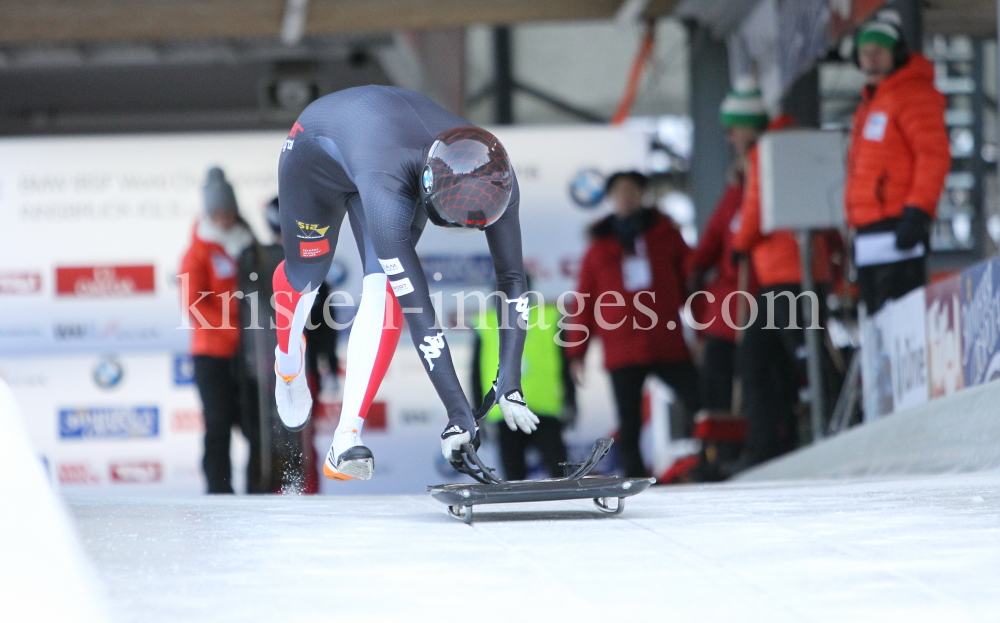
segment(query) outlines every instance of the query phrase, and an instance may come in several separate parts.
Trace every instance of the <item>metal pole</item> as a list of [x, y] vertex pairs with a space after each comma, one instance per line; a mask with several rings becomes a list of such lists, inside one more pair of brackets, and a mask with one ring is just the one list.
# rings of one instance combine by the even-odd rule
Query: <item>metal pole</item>
[[700, 230], [706, 225], [726, 185], [727, 174], [733, 155], [726, 141], [725, 131], [719, 121], [719, 107], [727, 93], [730, 83], [728, 53], [725, 42], [713, 37], [707, 28], [688, 22], [689, 70], [689, 112], [694, 126], [690, 171], [688, 175], [688, 188], [696, 209], [696, 221]]
[[[824, 436], [823, 424], [825, 409], [821, 361], [820, 356], [822, 348], [818, 329], [809, 329], [813, 315], [819, 310], [813, 310], [811, 297], [803, 296], [803, 302], [805, 343], [807, 350], [807, 368], [810, 396], [812, 439], [814, 443]], [[803, 293], [815, 292], [812, 270], [812, 231], [802, 230], [797, 233], [800, 257]]]
[[514, 123], [513, 106], [514, 80], [513, 81], [511, 38], [510, 28], [505, 26], [494, 27], [494, 66], [495, 76], [494, 83], [495, 123], [503, 125]]
[[921, 0], [895, 0], [891, 3], [886, 5], [889, 8], [895, 8], [898, 12], [900, 16], [902, 24], [902, 28], [905, 41], [911, 50], [918, 52], [922, 51], [923, 43], [923, 18], [921, 4]]
[[783, 111], [793, 117], [799, 126], [817, 128], [821, 126], [820, 94], [819, 79], [819, 69], [818, 65], [801, 76], [792, 85], [789, 91], [782, 100], [782, 107]]
[[986, 163], [983, 158], [984, 129], [987, 104], [985, 89], [985, 66], [984, 41], [978, 38], [973, 38], [973, 73], [975, 84], [972, 100], [973, 121], [972, 130], [975, 146], [969, 162], [970, 169], [976, 182], [971, 190], [973, 252], [976, 258], [986, 259], [990, 247], [987, 243], [986, 212], [984, 197], [988, 174]]

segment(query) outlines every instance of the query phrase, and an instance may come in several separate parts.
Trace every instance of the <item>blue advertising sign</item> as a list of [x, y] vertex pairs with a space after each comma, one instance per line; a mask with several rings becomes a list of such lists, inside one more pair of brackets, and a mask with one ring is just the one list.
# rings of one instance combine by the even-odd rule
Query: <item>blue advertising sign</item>
[[188, 354], [180, 354], [174, 356], [173, 375], [174, 385], [189, 385], [194, 383], [194, 372], [193, 357]]
[[433, 290], [435, 285], [446, 286], [489, 286], [495, 282], [495, 275], [492, 259], [489, 254], [450, 254], [446, 255], [421, 255], [420, 260], [427, 281]]
[[961, 274], [962, 294], [961, 322], [962, 326], [962, 361], [964, 373], [965, 386], [969, 387], [1000, 378], [1000, 257], [972, 267]]
[[138, 407], [89, 407], [60, 409], [59, 414], [59, 435], [61, 439], [116, 439], [149, 438], [159, 436], [159, 415], [158, 408], [154, 406], [140, 406]]

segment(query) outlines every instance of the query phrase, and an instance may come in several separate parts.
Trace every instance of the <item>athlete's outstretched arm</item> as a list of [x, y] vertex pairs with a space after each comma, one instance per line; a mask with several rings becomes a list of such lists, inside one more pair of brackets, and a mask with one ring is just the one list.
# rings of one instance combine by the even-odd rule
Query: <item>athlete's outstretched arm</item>
[[519, 221], [519, 188], [515, 178], [509, 206], [499, 220], [486, 228], [486, 236], [494, 266], [498, 290], [503, 296], [503, 304], [498, 306], [497, 310], [500, 329], [499, 335], [500, 349], [499, 355], [498, 396], [521, 388], [521, 362], [528, 319], [528, 300], [524, 295], [527, 290], [522, 254], [521, 233]]
[[498, 290], [503, 296], [503, 303], [497, 307], [499, 331], [499, 366], [497, 382], [497, 401], [507, 426], [512, 430], [520, 429], [523, 433], [530, 433], [535, 430], [539, 420], [529, 409], [521, 389], [520, 371], [529, 313], [529, 302], [526, 294], [527, 286], [523, 266], [519, 217], [519, 188], [515, 177], [510, 203], [501, 218], [486, 228], [486, 236], [494, 264]]

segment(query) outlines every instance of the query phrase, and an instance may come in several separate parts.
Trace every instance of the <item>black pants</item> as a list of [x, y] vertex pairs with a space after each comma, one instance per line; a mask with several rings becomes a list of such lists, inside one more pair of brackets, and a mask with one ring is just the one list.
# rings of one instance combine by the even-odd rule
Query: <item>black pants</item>
[[672, 388], [686, 411], [683, 434], [690, 435], [693, 428], [693, 415], [700, 407], [698, 395], [698, 379], [694, 366], [689, 362], [684, 363], [643, 365], [621, 368], [610, 371], [618, 411], [619, 421], [618, 439], [616, 443], [620, 466], [628, 477], [646, 477], [646, 472], [640, 450], [642, 388], [647, 375], [654, 374]]
[[705, 336], [703, 346], [703, 363], [699, 375], [701, 394], [701, 407], [707, 409], [728, 410], [732, 408], [733, 379], [735, 362], [736, 346], [734, 342], [713, 336]]
[[761, 291], [757, 298], [758, 314], [753, 324], [744, 331], [739, 354], [743, 396], [743, 409], [747, 418], [748, 430], [745, 444], [748, 465], [754, 465], [794, 449], [797, 444], [797, 429], [794, 408], [798, 400], [798, 388], [805, 368], [797, 352], [804, 344], [804, 326], [809, 326], [810, 320], [803, 315], [803, 306], [798, 304], [797, 323], [798, 329], [789, 328], [791, 306], [786, 297], [775, 297], [773, 319], [775, 328], [764, 328], [768, 322], [768, 309], [765, 294], [787, 291], [796, 296], [800, 291], [799, 285], [769, 287]]
[[879, 264], [861, 267], [857, 268], [857, 277], [860, 296], [866, 305], [868, 314], [873, 314], [883, 307], [887, 301], [900, 298], [915, 289], [927, 284], [927, 262], [925, 256], [888, 264]]
[[557, 417], [539, 415], [539, 422], [536, 430], [530, 434], [526, 434], [519, 430], [511, 431], [503, 421], [498, 424], [500, 449], [504, 473], [507, 480], [523, 480], [527, 478], [527, 468], [525, 460], [525, 452], [529, 446], [537, 447], [542, 454], [543, 464], [551, 477], [559, 477], [563, 475], [563, 470], [559, 464], [567, 461], [567, 451], [562, 438], [562, 424]]
[[234, 493], [231, 483], [230, 440], [232, 427], [239, 425], [250, 446], [250, 453], [247, 475], [247, 493], [260, 492], [260, 447], [259, 418], [256, 410], [244, 407], [242, 397], [251, 393], [242, 390], [237, 365], [237, 358], [220, 358], [202, 355], [194, 355], [194, 376], [202, 400], [205, 428], [203, 468], [208, 484], [208, 493]]

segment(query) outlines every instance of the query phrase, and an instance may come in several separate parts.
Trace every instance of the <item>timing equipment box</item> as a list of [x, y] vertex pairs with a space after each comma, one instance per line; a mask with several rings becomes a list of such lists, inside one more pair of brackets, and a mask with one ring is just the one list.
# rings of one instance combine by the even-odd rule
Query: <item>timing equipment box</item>
[[761, 230], [766, 233], [776, 230], [797, 230], [839, 228], [844, 225], [844, 188], [846, 177], [846, 136], [843, 132], [805, 129], [790, 129], [766, 133], [759, 141], [759, 167], [761, 198]]

